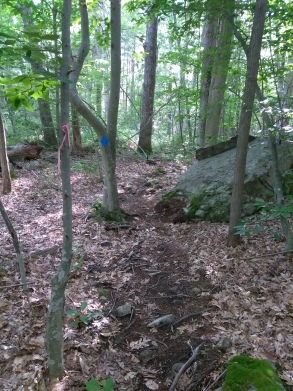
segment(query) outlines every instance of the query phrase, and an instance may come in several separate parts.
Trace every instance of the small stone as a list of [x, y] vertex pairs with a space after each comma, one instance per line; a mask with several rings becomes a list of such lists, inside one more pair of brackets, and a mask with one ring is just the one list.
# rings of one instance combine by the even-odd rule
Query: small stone
[[117, 307], [117, 308], [114, 313], [115, 313], [117, 317], [123, 317], [131, 314], [134, 306], [132, 302], [129, 302], [121, 306]]
[[218, 342], [216, 345], [216, 347], [220, 350], [224, 352], [228, 350], [232, 345], [232, 342], [230, 338], [226, 337], [222, 337]]
[[165, 315], [156, 319], [147, 325], [147, 327], [154, 328], [160, 327], [166, 325], [168, 325], [174, 322], [175, 320], [175, 315], [171, 314], [167, 314], [169, 315]]
[[179, 371], [184, 364], [185, 363], [179, 362], [174, 364], [173, 363], [172, 370], [172, 374], [175, 376]]
[[103, 240], [105, 241], [100, 242], [100, 244], [102, 247], [106, 247], [111, 245], [111, 241], [107, 240]]
[[153, 357], [154, 353], [154, 349], [147, 348], [143, 350], [139, 353], [139, 357], [142, 363], [146, 363]]

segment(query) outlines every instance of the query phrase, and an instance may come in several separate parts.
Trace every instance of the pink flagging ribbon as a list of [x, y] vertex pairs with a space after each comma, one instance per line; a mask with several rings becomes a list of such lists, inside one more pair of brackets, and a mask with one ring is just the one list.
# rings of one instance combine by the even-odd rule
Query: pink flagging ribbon
[[67, 140], [68, 145], [70, 148], [70, 143], [69, 128], [69, 124], [66, 124], [61, 126], [61, 130], [63, 131], [64, 135], [63, 139], [59, 148], [58, 149], [58, 174], [60, 174], [61, 170], [60, 166], [61, 156], [60, 158], [61, 150], [63, 147], [66, 140]]

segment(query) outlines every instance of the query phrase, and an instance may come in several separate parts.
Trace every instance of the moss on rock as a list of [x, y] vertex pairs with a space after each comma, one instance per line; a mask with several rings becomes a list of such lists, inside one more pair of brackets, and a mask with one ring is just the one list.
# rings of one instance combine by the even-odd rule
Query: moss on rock
[[193, 218], [196, 216], [196, 212], [199, 210], [202, 205], [203, 199], [205, 198], [205, 194], [197, 194], [199, 195], [192, 196], [189, 201], [187, 208], [188, 210], [186, 214], [187, 214], [187, 217], [192, 218]]
[[226, 377], [223, 386], [223, 391], [286, 391], [279, 377], [271, 365], [265, 360], [256, 359], [246, 356], [234, 356], [228, 363]]

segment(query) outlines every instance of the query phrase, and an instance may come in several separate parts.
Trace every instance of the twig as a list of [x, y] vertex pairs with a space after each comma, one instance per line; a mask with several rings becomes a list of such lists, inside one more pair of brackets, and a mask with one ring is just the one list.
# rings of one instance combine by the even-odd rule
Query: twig
[[181, 367], [171, 385], [169, 389], [169, 391], [174, 391], [177, 384], [181, 376], [191, 365], [196, 358], [199, 352], [200, 347], [204, 344], [202, 343], [194, 350], [192, 355], [185, 364]]
[[176, 321], [172, 324], [172, 327], [178, 327], [180, 324], [189, 319], [195, 317], [202, 315], [202, 314], [204, 311], [208, 311], [210, 309], [208, 309], [198, 312], [188, 314], [185, 316], [184, 316]]
[[114, 302], [112, 307], [107, 314], [108, 317], [112, 312], [114, 308], [117, 301], [117, 297], [116, 299], [115, 297]]
[[13, 245], [15, 249], [20, 273], [20, 276], [23, 288], [23, 291], [28, 291], [27, 284], [26, 272], [23, 255], [18, 237], [18, 236], [9, 217], [1, 200], [0, 201], [0, 212], [3, 218], [7, 228], [12, 238]]
[[268, 256], [272, 256], [284, 254], [293, 252], [293, 249], [289, 250], [284, 250], [279, 252], [273, 253], [269, 253], [254, 255], [256, 256], [241, 258], [244, 260], [250, 260], [256, 258], [263, 258]]
[[224, 370], [215, 380], [215, 381], [206, 388], [205, 387], [204, 391], [208, 391], [212, 389], [212, 388], [219, 380], [223, 378], [227, 371], [228, 370]]
[[1, 286], [0, 285], [0, 289], [10, 288], [15, 287], [32, 284], [36, 284], [33, 282], [24, 282], [26, 283], [21, 283], [13, 285]]

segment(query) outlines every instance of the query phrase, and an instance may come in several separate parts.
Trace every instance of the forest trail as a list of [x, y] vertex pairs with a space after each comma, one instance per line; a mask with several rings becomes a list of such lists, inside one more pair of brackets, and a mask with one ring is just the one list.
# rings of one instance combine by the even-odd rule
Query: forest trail
[[[155, 207], [163, 195], [174, 188], [179, 175], [187, 168], [180, 162], [156, 161], [156, 165], [150, 165], [138, 158], [124, 154], [118, 157], [117, 174], [121, 206], [128, 215], [126, 225], [109, 224], [86, 217], [92, 205], [102, 194], [102, 186], [93, 170], [97, 158], [92, 155], [73, 159], [72, 166], [73, 210], [73, 266], [66, 294], [66, 310], [80, 310], [81, 303], [86, 302], [85, 316], [100, 310], [102, 315], [73, 329], [67, 326], [73, 319], [66, 315], [64, 324], [65, 378], [59, 383], [60, 390], [84, 390], [84, 384], [90, 379], [102, 380], [112, 376], [119, 390], [136, 391], [153, 390], [168, 391], [174, 377], [174, 367], [186, 362], [192, 353], [191, 349], [203, 343], [195, 361], [181, 377], [176, 390], [205, 390], [224, 370], [225, 362], [235, 354], [248, 354], [278, 362], [283, 368], [283, 377], [292, 382], [293, 345], [292, 320], [293, 308], [292, 265], [286, 257], [280, 255], [255, 258], [256, 254], [279, 253], [284, 245], [273, 240], [272, 233], [279, 227], [270, 221], [269, 231], [252, 238], [245, 238], [241, 247], [234, 249], [226, 247], [228, 225], [208, 222], [187, 222], [174, 224], [180, 206], [175, 203], [168, 209]], [[62, 200], [61, 185], [56, 166], [42, 159], [36, 162], [26, 163], [13, 182], [13, 192], [2, 199], [21, 241], [26, 262], [30, 291], [26, 296], [19, 287], [0, 289], [1, 316], [0, 385], [2, 390], [45, 390], [46, 354], [44, 345], [47, 309], [50, 296], [51, 279], [58, 267], [62, 242]], [[14, 285], [20, 281], [12, 243], [3, 221], [0, 219], [1, 248], [0, 253], [0, 287]], [[172, 324], [156, 328], [147, 327], [149, 323], [161, 316], [173, 314]], [[125, 306], [127, 315], [120, 317], [117, 308]]]

